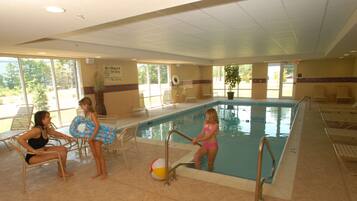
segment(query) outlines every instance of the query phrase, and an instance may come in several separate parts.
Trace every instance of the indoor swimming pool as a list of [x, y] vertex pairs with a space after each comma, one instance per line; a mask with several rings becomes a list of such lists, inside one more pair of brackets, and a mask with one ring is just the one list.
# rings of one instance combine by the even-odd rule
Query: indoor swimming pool
[[[286, 102], [282, 103], [270, 102], [244, 102], [236, 101], [232, 102], [226, 101], [218, 101], [206, 105], [150, 121], [141, 123], [138, 136], [147, 139], [164, 141], [169, 130], [174, 128], [194, 138], [201, 131], [203, 124], [205, 110], [212, 107], [216, 109], [219, 117], [219, 132], [217, 136], [219, 145], [219, 149], [215, 163], [215, 168], [214, 172], [237, 177], [254, 180], [256, 175], [258, 148], [261, 136], [266, 136], [269, 140], [277, 165], [280, 159], [286, 142], [290, 132], [290, 128], [295, 114], [294, 107], [294, 102]], [[267, 177], [270, 173], [271, 167], [271, 161], [268, 154], [264, 154], [262, 175]], [[177, 135], [172, 135], [172, 141], [180, 143], [191, 143]], [[203, 164], [203, 170], [207, 165]]]

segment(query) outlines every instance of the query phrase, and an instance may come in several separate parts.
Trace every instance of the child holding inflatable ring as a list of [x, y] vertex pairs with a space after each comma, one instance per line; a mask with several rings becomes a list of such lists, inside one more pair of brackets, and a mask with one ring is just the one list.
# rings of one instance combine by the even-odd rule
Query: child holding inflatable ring
[[98, 133], [99, 128], [100, 126], [99, 121], [97, 117], [97, 115], [92, 105], [92, 102], [90, 98], [86, 97], [85, 97], [79, 101], [79, 105], [82, 109], [84, 112], [86, 118], [87, 118], [93, 122], [95, 126], [94, 130], [91, 136], [89, 137], [88, 142], [94, 158], [96, 163], [97, 174], [91, 178], [96, 178], [100, 176], [101, 176], [102, 180], [107, 178], [107, 172], [106, 165], [103, 154], [102, 147], [103, 142], [95, 139], [95, 138]]

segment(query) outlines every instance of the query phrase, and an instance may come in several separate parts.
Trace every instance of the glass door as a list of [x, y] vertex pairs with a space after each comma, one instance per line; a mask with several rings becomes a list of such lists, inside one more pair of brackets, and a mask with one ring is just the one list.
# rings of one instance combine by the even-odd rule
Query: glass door
[[282, 85], [281, 90], [281, 97], [286, 98], [290, 98], [293, 96], [294, 84], [294, 75], [295, 65], [293, 64], [283, 64], [281, 67], [281, 78], [282, 76], [281, 85]]
[[268, 67], [268, 74], [267, 91], [267, 98], [279, 98], [280, 96], [280, 64], [278, 63], [274, 63], [276, 64], [269, 64]]

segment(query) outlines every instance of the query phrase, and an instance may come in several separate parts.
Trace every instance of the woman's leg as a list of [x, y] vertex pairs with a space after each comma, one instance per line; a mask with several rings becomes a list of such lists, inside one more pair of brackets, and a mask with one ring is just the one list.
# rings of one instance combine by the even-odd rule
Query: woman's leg
[[101, 173], [100, 160], [99, 160], [97, 151], [95, 145], [95, 140], [89, 140], [88, 142], [90, 146], [91, 151], [93, 155], [94, 160], [95, 159], [97, 174], [94, 176], [92, 177], [95, 178], [101, 175]]
[[[65, 175], [62, 174], [62, 170], [60, 166], [60, 164], [58, 164], [58, 175], [60, 176], [70, 176], [73, 174], [66, 171], [67, 152], [67, 150], [65, 147], [61, 146], [54, 146], [52, 147], [47, 147], [44, 149], [44, 153], [40, 155], [36, 155], [30, 158], [29, 162], [30, 164], [34, 164], [47, 161], [53, 159], [58, 159], [60, 155], [60, 159], [63, 166], [64, 174]], [[51, 151], [56, 152], [58, 153], [46, 153], [46, 151]]]
[[100, 141], [95, 141], [94, 145], [98, 156], [98, 160], [100, 161], [100, 166], [101, 174], [103, 178], [106, 178], [107, 174], [106, 164], [105, 161], [104, 156], [102, 150], [102, 144], [104, 144]]
[[213, 147], [209, 149], [208, 152], [208, 171], [213, 171], [214, 167], [214, 162], [218, 151], [218, 147]]
[[206, 154], [207, 152], [207, 151], [203, 146], [199, 148], [199, 151], [198, 149], [194, 156], [195, 168], [197, 169], [201, 169], [201, 160], [202, 156]]

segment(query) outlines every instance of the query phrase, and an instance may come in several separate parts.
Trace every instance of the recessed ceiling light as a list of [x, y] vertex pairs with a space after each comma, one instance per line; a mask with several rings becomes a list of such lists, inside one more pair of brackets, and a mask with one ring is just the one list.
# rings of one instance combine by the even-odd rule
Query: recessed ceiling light
[[345, 57], [341, 56], [340, 55], [339, 59], [343, 59]]
[[351, 54], [345, 53], [344, 56], [349, 56]]
[[356, 53], [357, 51], [356, 50], [352, 50], [349, 52], [354, 53]]
[[48, 6], [47, 8], [46, 6], [46, 10], [49, 12], [54, 13], [64, 13], [65, 11], [66, 10], [60, 7], [54, 6]]

